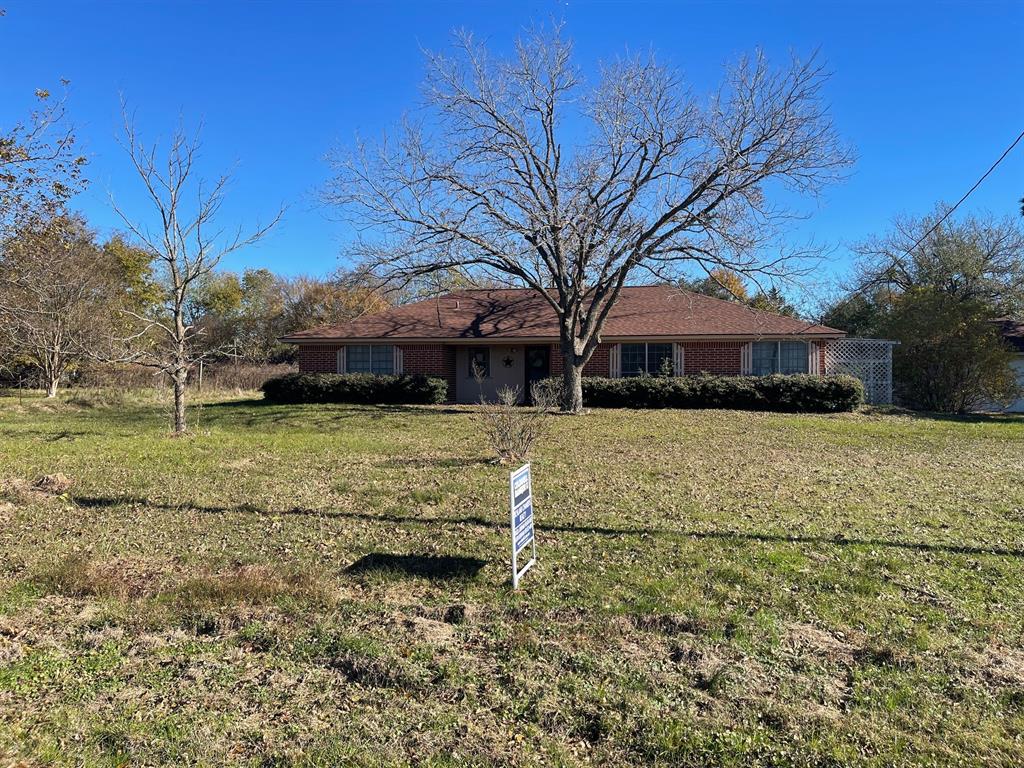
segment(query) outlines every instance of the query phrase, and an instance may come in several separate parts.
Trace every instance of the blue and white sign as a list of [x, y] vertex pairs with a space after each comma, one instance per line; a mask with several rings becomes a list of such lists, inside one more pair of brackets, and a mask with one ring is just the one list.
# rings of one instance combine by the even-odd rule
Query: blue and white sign
[[[531, 468], [529, 463], [510, 474], [511, 525], [512, 539], [512, 562], [513, 586], [516, 590], [522, 577], [536, 562], [536, 547], [534, 533]], [[519, 568], [519, 557], [528, 548], [532, 549], [528, 563]]]

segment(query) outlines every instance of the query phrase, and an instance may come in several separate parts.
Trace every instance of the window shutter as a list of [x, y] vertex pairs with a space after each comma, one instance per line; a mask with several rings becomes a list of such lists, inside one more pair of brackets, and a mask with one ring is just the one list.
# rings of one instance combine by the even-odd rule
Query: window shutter
[[673, 343], [673, 368], [675, 377], [684, 375], [684, 349], [682, 344], [677, 343]]
[[749, 375], [752, 373], [753, 365], [753, 342], [748, 342], [741, 347], [741, 375]]
[[611, 346], [609, 353], [609, 359], [610, 365], [609, 376], [612, 378], [621, 378], [621, 344], [616, 344]]
[[403, 355], [401, 347], [395, 345], [393, 348], [393, 370], [395, 375], [399, 375], [403, 374]]
[[808, 373], [812, 375], [820, 375], [820, 364], [819, 347], [817, 343], [813, 342], [807, 342], [808, 352]]
[[337, 372], [343, 375], [346, 371], [346, 348], [343, 346], [338, 349], [337, 356]]

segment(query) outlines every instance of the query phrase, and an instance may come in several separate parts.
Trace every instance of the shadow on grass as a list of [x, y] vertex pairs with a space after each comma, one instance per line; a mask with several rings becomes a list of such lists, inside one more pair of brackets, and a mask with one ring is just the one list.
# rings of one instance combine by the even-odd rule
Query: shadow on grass
[[235, 399], [203, 404], [204, 409], [218, 411], [242, 408], [261, 407], [269, 407], [275, 405], [263, 398], [245, 398], [243, 399]]
[[80, 437], [94, 436], [104, 434], [99, 430], [63, 430], [31, 429], [20, 429], [15, 427], [0, 428], [0, 436], [15, 438], [22, 438], [31, 436], [47, 442], [57, 442], [65, 440], [74, 440]]
[[249, 426], [287, 425], [293, 423], [308, 427], [324, 426], [354, 418], [383, 419], [390, 415], [405, 415], [428, 414], [450, 415], [466, 412], [449, 406], [325, 403], [290, 404], [269, 402], [259, 397], [203, 404], [207, 420], [218, 421], [222, 419], [229, 420]]
[[875, 406], [869, 412], [881, 415], [896, 416], [902, 416], [918, 420], [974, 424], [1024, 424], [1024, 413], [1001, 413], [997, 412], [960, 414], [939, 412], [921, 411], [916, 411], [895, 406]]
[[322, 407], [341, 408], [366, 412], [399, 413], [429, 413], [452, 414], [466, 413], [467, 410], [449, 406], [423, 404], [419, 405], [357, 403], [282, 403], [273, 402], [262, 398], [244, 398], [246, 399], [228, 400], [204, 404], [204, 408], [229, 412], [234, 409], [257, 408], [295, 408]]
[[398, 458], [389, 459], [383, 462], [383, 466], [393, 467], [438, 468], [450, 468], [480, 466], [490, 466], [494, 463], [487, 457], [479, 456], [477, 457], [457, 457], [413, 458], [406, 459]]
[[[726, 542], [740, 542], [747, 541], [769, 543], [882, 547], [927, 552], [969, 555], [989, 555], [1024, 558], [1024, 550], [993, 546], [987, 547], [979, 546], [820, 535], [789, 535], [768, 533], [712, 530], [704, 531], [638, 526], [607, 526], [537, 523], [536, 530], [546, 532], [607, 536], [650, 536], [677, 539], [718, 540]], [[429, 526], [466, 525], [505, 531], [509, 522], [471, 515], [456, 517], [421, 517], [416, 515], [332, 510], [318, 510], [298, 507], [282, 510], [269, 510], [250, 504], [229, 506], [201, 505], [189, 503], [171, 504], [134, 497], [78, 497], [73, 498], [74, 503], [83, 508], [109, 508], [123, 506], [142, 506], [170, 511], [194, 511], [206, 514], [252, 514], [262, 516], [302, 516], [325, 519], [348, 519], [381, 524], [408, 524]]]
[[470, 557], [379, 553], [370, 553], [361, 558], [348, 567], [347, 571], [351, 574], [381, 573], [391, 575], [418, 577], [438, 580], [474, 578], [486, 563], [484, 560]]

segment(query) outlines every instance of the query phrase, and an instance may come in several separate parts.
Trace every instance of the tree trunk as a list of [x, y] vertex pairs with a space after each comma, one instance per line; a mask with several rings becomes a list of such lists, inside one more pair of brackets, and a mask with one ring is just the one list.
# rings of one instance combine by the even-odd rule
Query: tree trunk
[[179, 367], [174, 372], [172, 377], [174, 394], [174, 435], [183, 435], [187, 430], [185, 405], [186, 391], [187, 369], [183, 367]]
[[585, 363], [576, 353], [575, 346], [572, 341], [563, 338], [561, 345], [561, 350], [563, 361], [563, 379], [562, 412], [577, 414], [582, 412], [583, 408], [582, 381], [582, 368]]
[[61, 376], [62, 366], [58, 353], [52, 350], [45, 353], [42, 359], [41, 371], [46, 385], [46, 398], [52, 398], [56, 396]]

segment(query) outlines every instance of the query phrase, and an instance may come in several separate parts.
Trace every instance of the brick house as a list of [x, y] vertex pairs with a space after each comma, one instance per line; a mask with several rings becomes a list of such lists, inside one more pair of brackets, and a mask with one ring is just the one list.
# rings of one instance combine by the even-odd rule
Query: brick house
[[[557, 317], [543, 297], [527, 289], [463, 290], [437, 298], [396, 307], [336, 326], [312, 329], [283, 337], [282, 341], [297, 345], [300, 371], [426, 374], [446, 379], [453, 402], [476, 403], [482, 394], [491, 399], [502, 386], [519, 386], [525, 393], [532, 381], [562, 373]], [[727, 375], [823, 372], [825, 342], [846, 335], [842, 331], [665, 286], [624, 287], [605, 324], [599, 345], [583, 372], [585, 376], [615, 377], [665, 373], [684, 375], [706, 373]], [[483, 393], [473, 373], [474, 368], [484, 374]]]

